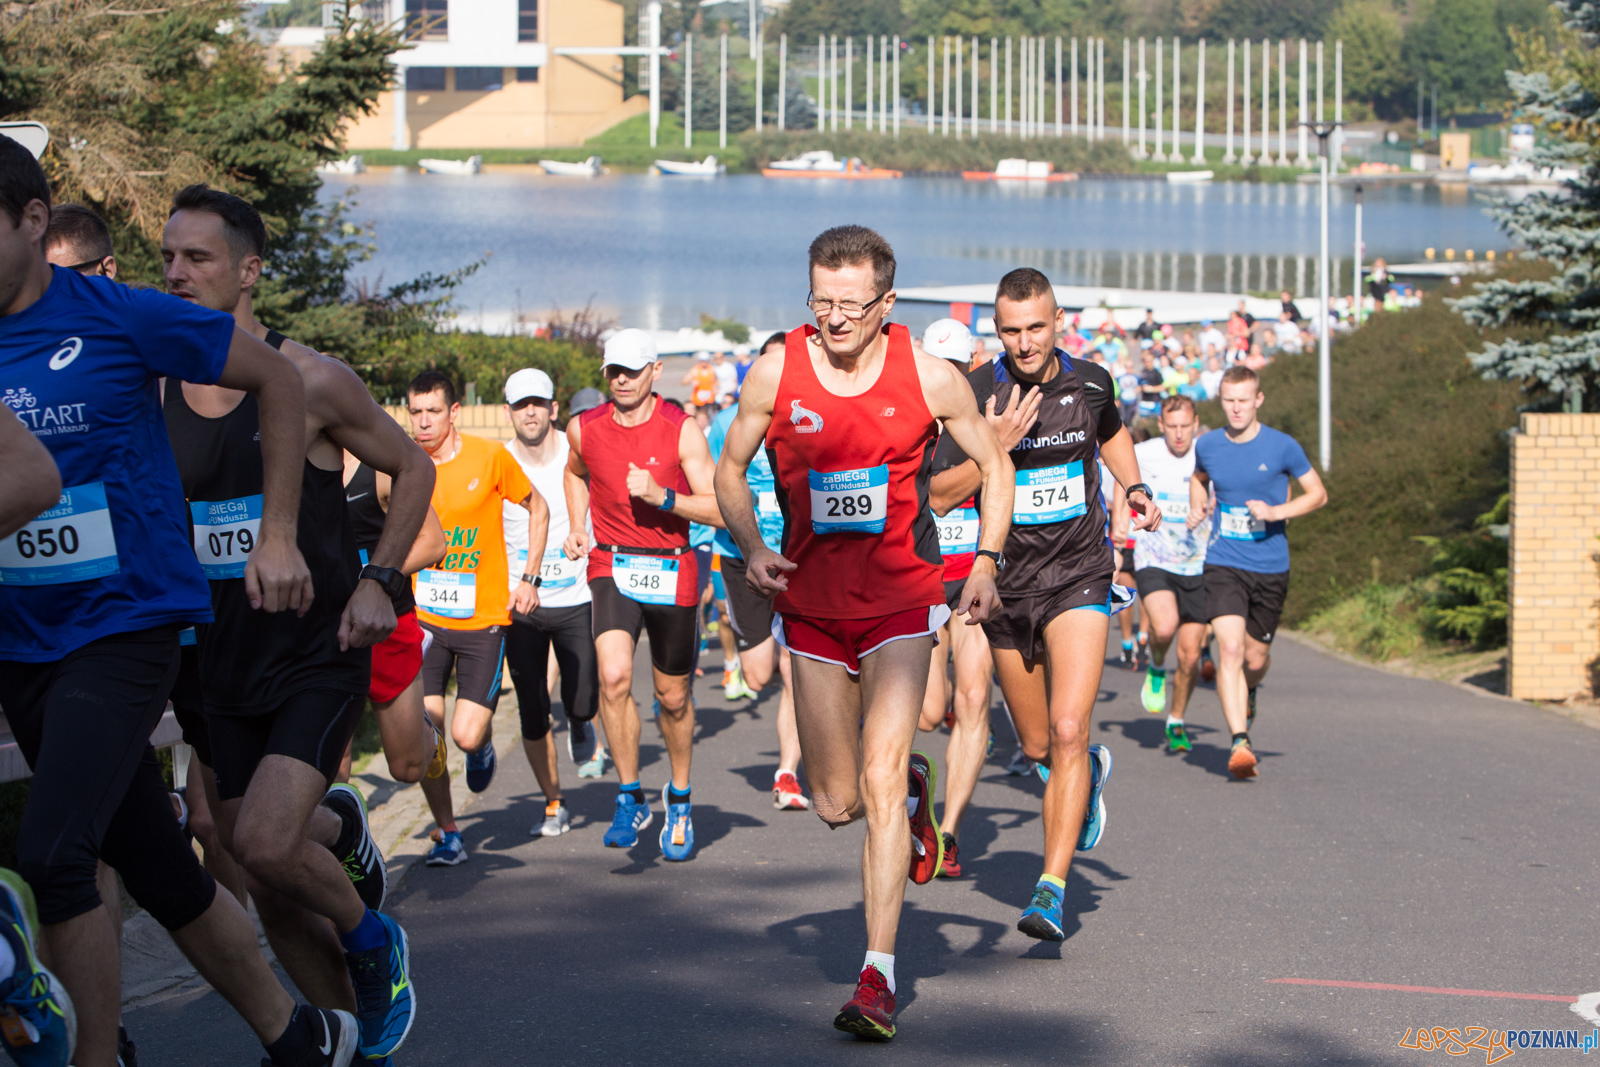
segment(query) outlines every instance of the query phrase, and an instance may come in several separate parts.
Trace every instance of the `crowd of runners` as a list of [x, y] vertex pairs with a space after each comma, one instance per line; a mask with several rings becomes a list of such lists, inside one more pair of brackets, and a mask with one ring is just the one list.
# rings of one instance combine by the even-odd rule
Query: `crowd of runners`
[[[370, 707], [392, 776], [421, 784], [435, 823], [429, 866], [470, 860], [450, 799], [450, 745], [463, 752], [467, 788], [485, 792], [498, 770], [493, 725], [505, 667], [517, 695], [523, 750], [546, 803], [537, 836], [570, 831], [551, 712], [558, 684], [570, 762], [579, 778], [617, 777], [614, 817], [596, 846], [632, 849], [654, 824], [664, 860], [693, 857], [694, 697], [705, 598], [717, 603], [729, 699], [781, 685], [772, 802], [837, 827], [864, 821], [865, 960], [834, 1026], [878, 1041], [895, 1036], [895, 941], [906, 883], [961, 877], [960, 826], [990, 748], [993, 682], [1020, 746], [1011, 768], [1043, 778], [1041, 869], [1016, 926], [1030, 938], [1063, 940], [1063, 890], [1075, 852], [1094, 848], [1106, 830], [1111, 751], [1088, 741], [1114, 614], [1128, 622], [1125, 662], [1145, 668], [1144, 707], [1167, 714], [1168, 751], [1188, 750], [1184, 713], [1210, 640], [1235, 777], [1257, 773], [1250, 733], [1290, 572], [1285, 522], [1327, 501], [1300, 445], [1256, 420], [1263, 398], [1255, 370], [1239, 360], [1217, 382], [1226, 428], [1199, 434], [1191, 396], [1162, 396], [1153, 437], [1127, 425], [1112, 371], [1062, 343], [1071, 327], [1043, 273], [1018, 268], [997, 283], [995, 353], [950, 319], [915, 337], [892, 321], [896, 257], [876, 231], [841, 225], [817, 236], [807, 256], [811, 324], [767, 339], [734, 374], [712, 368], [704, 411], [688, 410], [656, 391], [663, 368], [649, 333], [622, 329], [604, 343], [605, 392], [579, 390], [564, 409], [545, 370], [521, 367], [505, 381], [507, 443], [462, 434], [454, 382], [426, 371], [407, 390], [410, 434], [382, 410], [350, 368], [273, 331], [254, 316], [267, 229], [245, 200], [199, 185], [177, 193], [161, 239], [167, 292], [118, 284], [110, 232], [91, 211], [52, 203], [47, 177], [27, 150], [0, 137], [0, 704], [34, 775], [17, 842], [18, 870], [0, 872], [0, 1041], [18, 1064], [131, 1065], [135, 1047], [120, 1023], [118, 880], [255, 1032], [271, 1065], [389, 1063], [418, 1013], [405, 930], [385, 912], [386, 874], [359, 791], [347, 784], [356, 722]], [[644, 784], [633, 670], [642, 633], [670, 776]], [[194, 755], [174, 794], [148, 741], [169, 700]], [[249, 899], [302, 1003], [292, 1000], [258, 948]], [[944, 724], [951, 732], [942, 770], [913, 744]], [[1144, 639], [1130, 637], [1136, 597]]]

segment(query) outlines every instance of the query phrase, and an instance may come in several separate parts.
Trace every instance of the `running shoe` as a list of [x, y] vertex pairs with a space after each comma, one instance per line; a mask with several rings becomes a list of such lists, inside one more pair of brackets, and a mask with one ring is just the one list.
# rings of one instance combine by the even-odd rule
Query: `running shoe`
[[794, 772], [780, 770], [775, 777], [773, 791], [775, 808], [779, 810], [791, 810], [802, 811], [811, 809], [811, 801], [804, 795]]
[[1063, 904], [1060, 890], [1052, 884], [1042, 880], [1036, 884], [1030, 904], [1023, 912], [1017, 924], [1018, 930], [1028, 936], [1045, 941], [1060, 942], [1064, 940], [1063, 919]]
[[1133, 645], [1126, 641], [1121, 648], [1119, 660], [1119, 665], [1123, 668], [1129, 670], [1133, 670], [1137, 668], [1137, 661], [1138, 657]]
[[488, 789], [494, 777], [497, 763], [492, 737], [483, 744], [479, 751], [466, 753], [466, 776], [469, 790], [475, 793], [482, 793]]
[[925, 884], [932, 880], [939, 868], [943, 853], [943, 842], [933, 809], [937, 777], [936, 768], [924, 753], [912, 752], [908, 774], [911, 781], [911, 792], [919, 797], [916, 810], [910, 817], [913, 852], [911, 858], [909, 877], [916, 884]]
[[995, 734], [992, 728], [988, 732], [986, 745], [985, 760], [991, 758], [994, 753], [996, 742]]
[[530, 830], [530, 836], [557, 837], [570, 831], [570, 813], [562, 801], [549, 801], [545, 807], [545, 815], [542, 824]]
[[639, 803], [628, 793], [619, 793], [616, 800], [616, 807], [612, 824], [602, 837], [605, 847], [630, 848], [637, 844], [639, 832], [649, 826], [654, 816], [648, 803]]
[[1233, 743], [1228, 766], [1235, 779], [1243, 780], [1255, 777], [1257, 773], [1257, 759], [1248, 738], [1241, 738]]
[[1153, 714], [1164, 713], [1166, 706], [1166, 670], [1157, 668], [1148, 668], [1141, 692], [1141, 698], [1146, 711]]
[[653, 698], [652, 711], [653, 718], [658, 724], [661, 716], [661, 707], [659, 698]]
[[35, 931], [39, 922], [32, 890], [16, 872], [0, 867], [0, 931], [15, 958], [13, 975], [0, 983], [0, 1037], [13, 1062], [20, 1067], [66, 1067], [74, 1051], [76, 1035], [76, 1015], [69, 996], [54, 975], [40, 963], [35, 952]]
[[459, 865], [467, 860], [468, 856], [461, 833], [457, 831], [443, 832], [435, 828], [430, 836], [435, 843], [429, 852], [425, 862], [427, 866], [440, 867], [451, 867]]
[[1187, 733], [1185, 723], [1168, 723], [1165, 729], [1166, 749], [1167, 754], [1177, 754], [1192, 751], [1192, 743]]
[[1200, 676], [1203, 681], [1210, 683], [1216, 680], [1216, 665], [1211, 655], [1209, 647], [1207, 646], [1202, 649], [1200, 665]]
[[373, 912], [387, 933], [385, 943], [369, 950], [345, 954], [357, 1005], [356, 1019], [359, 1025], [359, 1055], [371, 1059], [386, 1056], [396, 1051], [404, 1041], [414, 1020], [415, 999], [409, 976], [409, 943], [403, 929], [387, 915]]
[[752, 699], [757, 695], [749, 689], [742, 673], [742, 667], [736, 664], [732, 669], [725, 668], [722, 683], [725, 700]]
[[1150, 665], [1151, 657], [1148, 634], [1140, 632], [1137, 636], [1136, 651], [1136, 667], [1141, 668], [1146, 668]]
[[381, 910], [386, 897], [387, 878], [384, 860], [371, 834], [365, 802], [359, 791], [347, 783], [338, 783], [327, 790], [322, 804], [336, 815], [344, 827], [355, 827], [350, 852], [337, 857], [364, 904], [374, 911]]
[[[355, 1061], [360, 1034], [359, 1024], [351, 1013], [341, 1010], [307, 1008], [320, 1024], [320, 1029], [313, 1033], [311, 1058], [296, 1061], [294, 1067], [347, 1067]], [[365, 1066], [390, 1063], [388, 1056], [377, 1059], [362, 1061]], [[262, 1067], [279, 1067], [269, 1058], [262, 1058]], [[133, 1062], [119, 1059], [119, 1067], [134, 1067]]]
[[431, 759], [425, 773], [428, 778], [437, 779], [446, 773], [447, 769], [448, 751], [443, 733], [435, 725], [425, 712], [424, 717], [435, 741]]
[[1051, 772], [1049, 767], [1041, 763], [1033, 764], [1034, 771], [1040, 781], [1048, 784]]
[[1091, 783], [1085, 819], [1080, 834], [1077, 849], [1085, 851], [1092, 849], [1097, 845], [1104, 831], [1107, 815], [1103, 792], [1112, 770], [1113, 759], [1109, 749], [1103, 745], [1090, 745], [1088, 751], [1091, 767]]
[[663, 788], [664, 824], [658, 839], [664, 859], [675, 862], [686, 861], [691, 857], [694, 847], [694, 836], [691, 809], [692, 805], [688, 802], [679, 803], [671, 801], [669, 786]]
[[944, 878], [959, 878], [962, 874], [959, 858], [957, 841], [951, 834], [943, 833], [943, 853], [937, 876]]
[[875, 966], [867, 965], [861, 971], [854, 996], [841, 1008], [834, 1020], [835, 1028], [868, 1040], [885, 1041], [892, 1039], [896, 1032], [894, 1016], [896, 1006], [894, 994], [889, 991], [886, 977]]
[[567, 745], [570, 759], [580, 768], [580, 777], [583, 777], [582, 768], [595, 759], [599, 751], [598, 734], [590, 722], [569, 718], [568, 723]]
[[1033, 763], [1026, 755], [1020, 744], [1007, 765], [1005, 772], [1007, 776], [1018, 777], [1025, 777], [1033, 771]]
[[577, 772], [578, 778], [598, 779], [603, 776], [605, 768], [606, 752], [603, 746], [597, 744], [590, 759], [578, 763]]
[[1248, 695], [1247, 720], [1247, 733], [1253, 726], [1257, 712], [1257, 688], [1248, 688]]
[[118, 1025], [117, 1062], [118, 1067], [138, 1067], [136, 1046], [129, 1035], [125, 1027]]
[[946, 730], [953, 729], [955, 722], [953, 704], [947, 706], [942, 721], [942, 725]]

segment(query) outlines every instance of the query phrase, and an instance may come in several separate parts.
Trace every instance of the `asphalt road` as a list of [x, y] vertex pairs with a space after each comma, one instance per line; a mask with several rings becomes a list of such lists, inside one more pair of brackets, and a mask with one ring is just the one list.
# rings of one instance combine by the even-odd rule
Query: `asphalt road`
[[[1195, 752], [1177, 759], [1160, 750], [1161, 719], [1139, 708], [1138, 676], [1108, 664], [1092, 736], [1115, 753], [1104, 841], [1075, 862], [1067, 891], [1068, 940], [1060, 947], [1032, 941], [1014, 930], [1040, 867], [1039, 782], [1004, 776], [1012, 739], [996, 704], [998, 743], [980, 783], [961, 843], [966, 877], [908, 889], [897, 957], [900, 1036], [887, 1048], [862, 1044], [830, 1027], [862, 961], [858, 828], [830, 832], [813, 815], [772, 810], [776, 689], [755, 705], [731, 705], [702, 684], [694, 782], [697, 855], [684, 865], [662, 862], [654, 834], [628, 853], [602, 848], [616, 782], [577, 782], [563, 755], [575, 830], [555, 840], [528, 837], [543, 808], [524, 760], [503, 758], [497, 782], [463, 822], [472, 860], [455, 870], [412, 869], [390, 908], [410, 934], [420, 1018], [397, 1064], [852, 1064], [856, 1063], [1185, 1065], [1485, 1063], [1400, 1046], [1410, 1027], [1591, 1028], [1563, 1002], [1280, 983], [1285, 978], [1570, 996], [1600, 989], [1596, 896], [1600, 886], [1600, 732], [1536, 708], [1357, 667], [1281, 640], [1254, 735], [1264, 764], [1256, 782], [1234, 783], [1225, 770], [1228, 740], [1213, 691], [1194, 697]], [[214, 994], [200, 992], [128, 1013], [145, 1064], [255, 1064], [261, 1053], [244, 1026]], [[659, 736], [647, 723], [642, 774], [654, 802], [668, 772]], [[1575, 1055], [1520, 1050], [1516, 1062]], [[942, 755], [943, 733], [923, 736], [926, 750]]]

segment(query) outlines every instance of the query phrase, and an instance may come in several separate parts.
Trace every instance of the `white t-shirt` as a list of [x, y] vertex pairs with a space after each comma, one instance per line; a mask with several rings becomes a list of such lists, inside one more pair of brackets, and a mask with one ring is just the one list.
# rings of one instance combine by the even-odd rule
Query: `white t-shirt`
[[[548, 466], [540, 467], [523, 461], [510, 441], [505, 446], [548, 505], [550, 516], [544, 557], [538, 568], [543, 580], [538, 592], [541, 607], [560, 608], [590, 603], [591, 595], [587, 580], [587, 560], [568, 560], [561, 548], [570, 530], [563, 483], [570, 447], [565, 434], [553, 427], [549, 431], [557, 436], [557, 456]], [[508, 579], [510, 590], [514, 591], [523, 573], [531, 573], [528, 563], [528, 511], [521, 506], [508, 501], [503, 504], [505, 539], [508, 555]]]
[[1214, 325], [1202, 331], [1197, 339], [1203, 353], [1206, 345], [1213, 345], [1219, 353], [1226, 347], [1227, 340], [1225, 335], [1218, 329]]
[[1158, 436], [1134, 446], [1141, 478], [1155, 493], [1155, 501], [1163, 514], [1163, 521], [1155, 531], [1135, 531], [1134, 570], [1153, 567], [1175, 574], [1192, 576], [1202, 574], [1209, 528], [1191, 532], [1187, 526], [1190, 480], [1195, 468], [1195, 455], [1193, 447], [1184, 457], [1173, 456], [1163, 437]]
[[1221, 368], [1215, 371], [1205, 370], [1200, 373], [1200, 384], [1204, 388], [1207, 399], [1214, 399], [1219, 395], [1220, 383], [1224, 372]]
[[712, 368], [716, 381], [716, 391], [719, 399], [724, 396], [735, 396], [739, 390], [739, 384], [737, 367], [731, 362], [725, 360], [721, 363], [713, 363]]

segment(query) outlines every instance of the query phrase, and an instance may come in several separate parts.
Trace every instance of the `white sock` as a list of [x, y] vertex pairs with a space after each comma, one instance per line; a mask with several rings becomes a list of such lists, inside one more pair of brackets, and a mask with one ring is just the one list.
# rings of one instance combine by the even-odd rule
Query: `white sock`
[[1169, 714], [1167, 718], [1166, 722], [1169, 727], [1175, 725], [1184, 725], [1184, 720]]
[[879, 970], [885, 977], [891, 996], [896, 992], [896, 987], [894, 971], [895, 955], [868, 951], [865, 955], [863, 967], [872, 966]]
[[725, 659], [725, 670], [730, 671], [730, 672], [738, 668], [740, 664], [740, 661], [737, 657], [731, 660]]
[[918, 805], [921, 798], [912, 794], [908, 793], [906, 804], [908, 818], [914, 818], [918, 809]]

